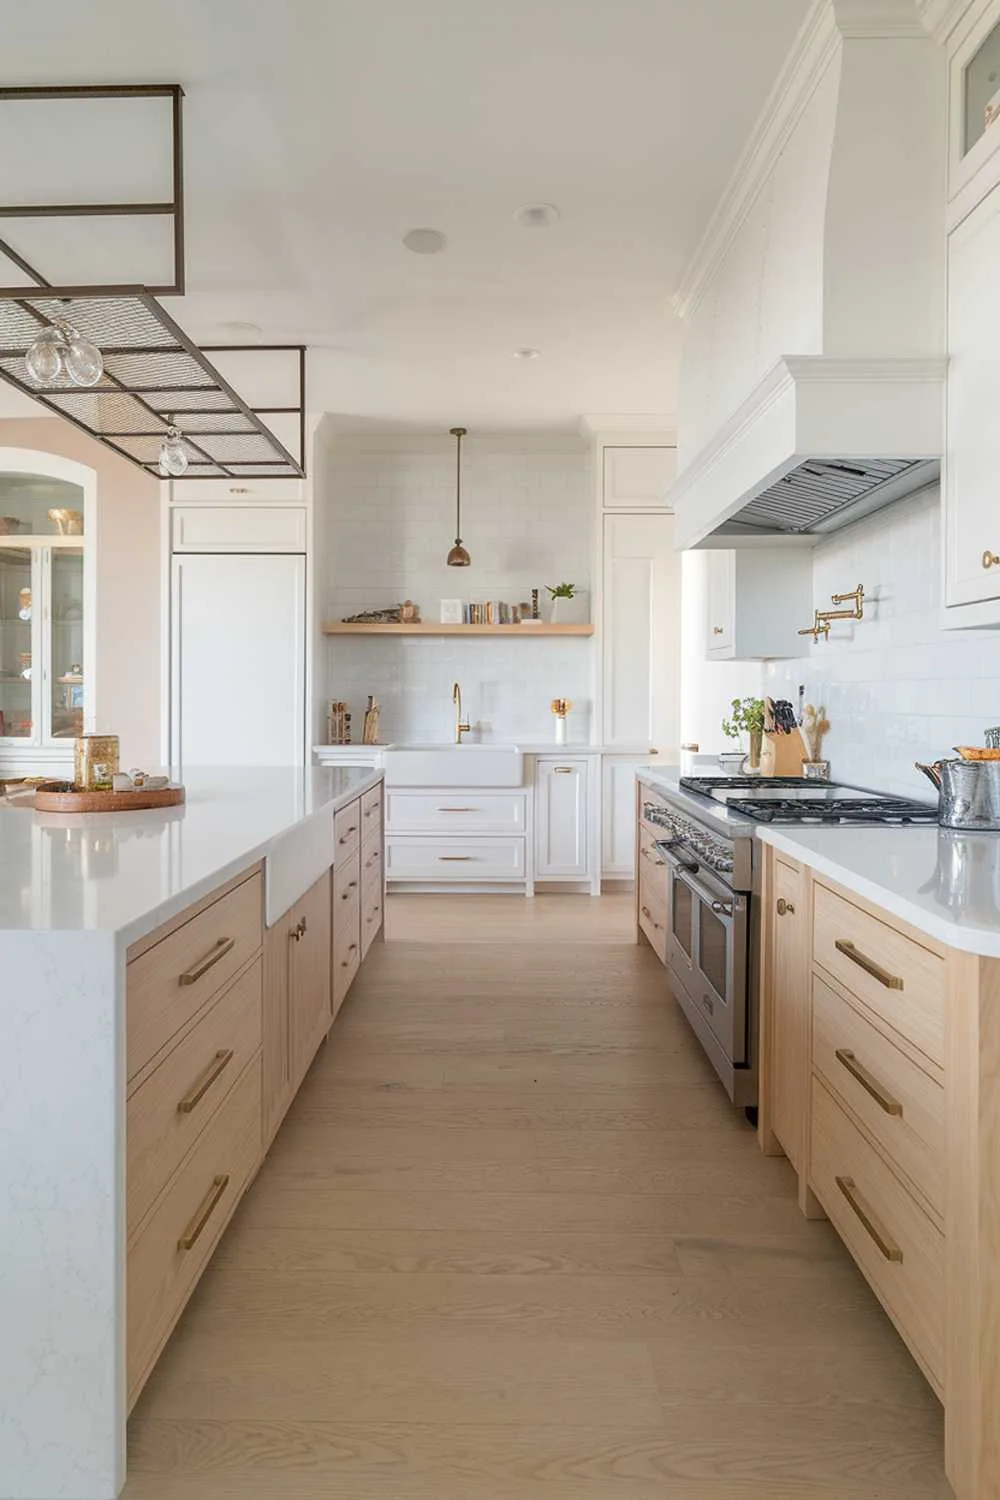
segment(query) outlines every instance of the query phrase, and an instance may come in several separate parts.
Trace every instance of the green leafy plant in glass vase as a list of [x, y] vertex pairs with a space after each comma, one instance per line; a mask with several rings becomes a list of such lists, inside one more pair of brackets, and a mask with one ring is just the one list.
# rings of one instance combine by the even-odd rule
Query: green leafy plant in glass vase
[[749, 741], [749, 753], [741, 759], [741, 768], [750, 774], [759, 774], [764, 724], [764, 702], [762, 698], [748, 697], [742, 699], [734, 698], [731, 702], [731, 715], [722, 720], [721, 727], [726, 739], [735, 740], [742, 747], [742, 735], [747, 734]]

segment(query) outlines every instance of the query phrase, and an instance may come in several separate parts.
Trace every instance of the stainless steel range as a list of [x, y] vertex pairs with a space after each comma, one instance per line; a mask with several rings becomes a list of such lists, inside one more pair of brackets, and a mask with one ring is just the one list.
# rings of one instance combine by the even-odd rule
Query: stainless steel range
[[757, 1102], [760, 845], [754, 836], [754, 823], [837, 824], [915, 824], [937, 822], [937, 809], [926, 804], [802, 778], [684, 777], [676, 790], [657, 784], [657, 790], [667, 807], [645, 802], [642, 816], [665, 834], [655, 845], [667, 868], [666, 960], [676, 998], [734, 1103], [751, 1109]]

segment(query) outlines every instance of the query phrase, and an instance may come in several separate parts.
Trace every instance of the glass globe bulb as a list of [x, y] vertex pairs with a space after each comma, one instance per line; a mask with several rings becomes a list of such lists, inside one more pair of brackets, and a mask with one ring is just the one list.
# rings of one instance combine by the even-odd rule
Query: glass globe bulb
[[26, 352], [25, 361], [29, 375], [39, 385], [51, 385], [57, 381], [63, 369], [63, 359], [67, 344], [66, 337], [60, 328], [50, 326], [41, 330], [31, 347]]
[[103, 358], [97, 346], [82, 336], [72, 327], [65, 330], [66, 345], [63, 357], [66, 372], [75, 384], [86, 387], [94, 386], [99, 382], [103, 374]]
[[161, 444], [158, 465], [160, 474], [164, 477], [180, 477], [187, 471], [189, 460], [183, 447], [179, 431], [171, 428]]

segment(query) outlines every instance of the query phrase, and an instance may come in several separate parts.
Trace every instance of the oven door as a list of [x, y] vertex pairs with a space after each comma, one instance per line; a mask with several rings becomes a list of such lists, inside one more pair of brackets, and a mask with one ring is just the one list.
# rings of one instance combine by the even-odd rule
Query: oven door
[[747, 1061], [747, 994], [748, 898], [732, 891], [696, 861], [666, 844], [657, 844], [667, 861], [668, 889], [667, 952], [669, 966], [699, 1010], [730, 1062], [741, 1065]]

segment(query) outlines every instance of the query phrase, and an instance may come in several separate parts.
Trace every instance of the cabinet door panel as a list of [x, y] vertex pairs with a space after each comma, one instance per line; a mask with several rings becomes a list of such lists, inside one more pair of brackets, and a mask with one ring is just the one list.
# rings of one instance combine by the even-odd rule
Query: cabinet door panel
[[674, 518], [670, 515], [606, 515], [604, 539], [603, 656], [604, 724], [602, 740], [610, 746], [650, 746], [667, 756], [679, 743], [680, 606], [680, 554], [673, 549]]
[[1000, 566], [991, 560], [1000, 554], [1000, 509], [996, 506], [1000, 464], [995, 435], [996, 413], [1000, 404], [1000, 303], [995, 294], [996, 269], [1000, 255], [1000, 187], [950, 236], [948, 279], [949, 313], [949, 363], [944, 501], [946, 562], [946, 604], [953, 606], [1000, 598]]
[[293, 1094], [291, 1063], [291, 1021], [289, 999], [291, 987], [291, 932], [297, 920], [297, 913], [294, 907], [266, 932], [264, 940], [264, 978], [262, 1004], [263, 1077], [262, 1082], [263, 1138], [265, 1147], [270, 1143], [287, 1109]]
[[773, 865], [772, 910], [766, 915], [772, 942], [769, 1028], [771, 1036], [771, 1073], [769, 1084], [773, 1129], [793, 1166], [801, 1172], [805, 1166], [805, 1143], [809, 1102], [810, 1049], [810, 1011], [808, 882], [804, 869], [776, 858]]
[[718, 658], [732, 657], [735, 649], [735, 551], [711, 551], [709, 555], [708, 572], [708, 626], [707, 649], [709, 655]]
[[648, 756], [641, 759], [624, 759], [605, 757], [602, 764], [602, 876], [612, 879], [632, 879], [635, 873], [636, 805], [636, 787], [635, 774], [638, 767], [648, 764]]
[[291, 933], [300, 932], [300, 937], [291, 939], [290, 979], [292, 1072], [293, 1088], [297, 1089], [331, 1023], [331, 926], [332, 904], [331, 881], [329, 870], [301, 899], [294, 909], [296, 920]]
[[665, 507], [667, 495], [677, 473], [677, 447], [657, 446], [614, 446], [603, 448], [603, 497], [605, 508], [639, 509]]
[[539, 760], [536, 766], [535, 826], [536, 879], [584, 878], [588, 877], [588, 764], [586, 760]]

